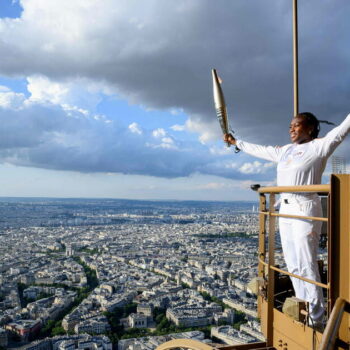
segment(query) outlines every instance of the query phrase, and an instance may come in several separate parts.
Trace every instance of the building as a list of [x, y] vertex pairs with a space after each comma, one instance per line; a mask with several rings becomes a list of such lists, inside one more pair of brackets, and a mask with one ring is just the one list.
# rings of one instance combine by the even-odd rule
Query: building
[[112, 350], [113, 346], [109, 338], [105, 336], [91, 336], [87, 334], [82, 335], [60, 336], [51, 338], [47, 338], [43, 340], [36, 341], [22, 347], [20, 348], [23, 350], [74, 350], [78, 349], [91, 350]]
[[224, 298], [223, 301], [224, 303], [230, 307], [235, 309], [236, 310], [243, 312], [248, 315], [252, 317], [257, 318], [258, 316], [257, 312], [255, 308], [253, 309], [248, 308], [243, 304], [237, 300], [232, 299], [228, 298]]
[[235, 315], [235, 311], [227, 308], [227, 309], [224, 310], [224, 312], [215, 313], [214, 316], [214, 320], [215, 324], [219, 325], [222, 324], [232, 324], [234, 323]]
[[152, 321], [153, 319], [153, 312], [154, 308], [152, 304], [138, 304], [137, 309], [137, 313], [142, 314], [146, 316], [147, 316], [148, 321]]
[[133, 313], [128, 316], [128, 323], [129, 327], [134, 328], [147, 328], [148, 325], [147, 316], [143, 314], [137, 313]]
[[8, 344], [8, 339], [6, 330], [2, 328], [0, 328], [0, 346], [6, 348]]
[[21, 348], [23, 350], [52, 350], [52, 345], [50, 340], [48, 339], [44, 339], [46, 340], [41, 340], [33, 342], [29, 343], [31, 344], [26, 345]]
[[76, 334], [86, 333], [93, 334], [103, 334], [109, 331], [110, 330], [110, 326], [106, 317], [104, 316], [100, 316], [100, 317], [92, 319], [86, 320], [75, 325], [74, 330]]
[[167, 309], [166, 313], [166, 317], [173, 322], [178, 326], [187, 327], [200, 326], [204, 326], [212, 324], [212, 317], [211, 313], [204, 309], [199, 307], [193, 308], [187, 308], [183, 307], [185, 308]]
[[65, 331], [74, 331], [74, 328], [76, 324], [78, 324], [81, 318], [79, 313], [75, 312], [74, 312], [67, 315], [63, 318], [62, 325]]
[[220, 327], [213, 327], [211, 330], [211, 336], [221, 340], [222, 341], [226, 344], [231, 345], [236, 345], [256, 342], [256, 338], [247, 334], [245, 334], [236, 330], [230, 326], [222, 326]]
[[67, 245], [66, 248], [66, 256], [74, 256], [75, 252], [75, 248], [73, 244], [69, 244], [71, 245]]
[[26, 274], [21, 276], [20, 281], [21, 279], [21, 283], [28, 285], [36, 283], [35, 282], [35, 277], [33, 273], [28, 273]]
[[32, 299], [32, 300], [36, 299], [39, 294], [41, 293], [42, 289], [43, 288], [39, 287], [31, 286], [31, 287], [24, 289], [23, 293], [23, 297], [27, 299]]
[[5, 325], [5, 329], [12, 333], [14, 333], [20, 336], [21, 340], [26, 340], [24, 341], [30, 340], [30, 339], [35, 337], [40, 332], [41, 326], [41, 321], [39, 320], [18, 320]]
[[346, 166], [346, 162], [344, 157], [336, 156], [332, 156], [332, 173], [337, 174], [345, 174], [347, 173]]

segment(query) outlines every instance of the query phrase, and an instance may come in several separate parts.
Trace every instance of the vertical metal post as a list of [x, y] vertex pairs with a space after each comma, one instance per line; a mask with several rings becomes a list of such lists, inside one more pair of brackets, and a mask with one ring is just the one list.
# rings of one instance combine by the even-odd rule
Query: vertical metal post
[[[268, 298], [267, 323], [268, 323], [267, 334], [267, 346], [273, 346], [273, 321], [274, 305], [275, 283], [275, 271], [271, 269], [271, 266], [274, 266], [275, 262], [274, 256], [275, 252], [275, 217], [270, 215], [269, 216], [269, 230], [268, 253], [268, 262], [269, 266], [268, 273], [268, 289], [267, 294]], [[275, 194], [271, 193], [269, 203], [269, 212], [270, 214], [275, 212], [274, 206], [275, 202]]]
[[[328, 264], [327, 271], [327, 284], [329, 284], [332, 279], [332, 261], [333, 257], [331, 251], [332, 253], [332, 242], [333, 236], [332, 234], [333, 230], [332, 225], [333, 225], [332, 221], [333, 201], [332, 190], [328, 193], [327, 200], [327, 215], [328, 219], [327, 226], [327, 266]], [[328, 321], [333, 305], [334, 305], [334, 301], [332, 299], [332, 285], [329, 290], [328, 288], [327, 291], [327, 307], [326, 311], [327, 315], [327, 319]]]
[[[258, 271], [258, 276], [260, 280], [258, 282], [258, 290], [259, 288], [258, 297], [258, 316], [261, 321], [261, 329], [263, 334], [267, 337], [268, 318], [267, 317], [267, 294], [266, 296], [267, 289], [266, 282], [268, 277], [267, 274], [267, 269], [265, 268], [266, 258], [266, 236], [267, 238], [266, 229], [266, 224], [267, 220], [266, 211], [267, 207], [266, 202], [266, 198], [265, 194], [260, 194], [259, 197], [259, 243], [258, 254], [259, 258]], [[261, 287], [264, 290], [260, 290]], [[260, 262], [263, 261], [264, 263]]]
[[297, 0], [293, 0], [293, 70], [294, 92], [294, 116], [296, 116], [299, 112], [299, 101], [298, 80], [298, 15]]
[[[331, 193], [330, 224], [330, 237], [328, 250], [329, 252], [329, 262], [330, 294], [330, 304], [332, 309], [338, 297], [350, 301], [350, 278], [349, 274], [350, 264], [350, 258], [349, 254], [350, 248], [350, 239], [349, 235], [350, 227], [350, 204], [349, 200], [350, 196], [350, 175], [340, 174], [331, 174]], [[350, 343], [350, 318], [349, 314], [345, 314], [340, 326], [339, 333], [339, 339], [346, 343]]]
[[[259, 218], [259, 249], [258, 253], [261, 260], [265, 261], [266, 255], [266, 245], [265, 241], [266, 237], [266, 215], [262, 214], [267, 211], [266, 210], [266, 197], [264, 194], [260, 194], [259, 199], [259, 213], [260, 211]], [[258, 272], [258, 276], [261, 277], [265, 277], [265, 266], [261, 263], [259, 261]]]

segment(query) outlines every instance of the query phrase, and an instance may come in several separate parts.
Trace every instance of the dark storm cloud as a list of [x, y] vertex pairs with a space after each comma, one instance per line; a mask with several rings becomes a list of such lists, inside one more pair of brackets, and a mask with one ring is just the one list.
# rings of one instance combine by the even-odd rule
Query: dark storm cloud
[[[151, 0], [144, 3], [135, 0], [91, 2], [94, 6], [82, 6], [79, 1], [73, 3], [64, 1], [37, 8], [29, 1], [25, 2], [22, 19], [16, 22], [3, 22], [0, 27], [1, 74], [12, 76], [43, 74], [53, 79], [65, 79], [79, 76], [107, 83], [132, 102], [159, 109], [182, 107], [195, 123], [200, 121], [203, 130], [212, 123], [214, 116], [212, 103], [210, 69], [216, 67], [224, 81], [223, 85], [233, 126], [239, 136], [253, 142], [279, 144], [288, 142], [288, 124], [293, 113], [292, 90], [292, 40], [291, 1], [283, 0], [207, 0], [175, 1]], [[349, 0], [332, 0], [299, 2], [300, 60], [300, 110], [314, 111], [319, 118], [339, 122], [349, 110], [350, 83], [350, 24], [348, 18], [350, 4]], [[165, 150], [133, 150], [135, 157], [140, 153], [147, 159], [157, 155], [157, 160], [150, 161], [149, 173], [158, 176], [175, 176], [186, 175], [194, 171], [215, 171], [195, 160], [192, 164], [173, 150], [174, 163], [170, 167]], [[107, 171], [121, 171], [117, 166], [107, 166], [113, 154], [120, 162], [125, 161], [117, 146], [108, 149], [102, 144], [95, 151], [94, 163], [93, 148], [88, 153], [91, 171], [98, 166]], [[73, 147], [66, 151], [67, 156], [56, 159], [56, 168], [69, 169], [68, 154], [79, 169], [89, 171]], [[51, 159], [49, 150], [39, 146], [30, 158], [43, 164]], [[126, 173], [142, 173], [143, 164], [126, 164]], [[62, 21], [68, 13], [70, 20]], [[26, 141], [35, 140], [34, 136]]]

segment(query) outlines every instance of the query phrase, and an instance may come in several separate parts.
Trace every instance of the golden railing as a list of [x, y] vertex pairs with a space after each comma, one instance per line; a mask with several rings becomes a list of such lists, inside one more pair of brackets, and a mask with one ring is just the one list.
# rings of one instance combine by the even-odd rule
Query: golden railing
[[[319, 221], [328, 223], [328, 217], [301, 216], [277, 213], [275, 209], [276, 195], [282, 193], [315, 193], [320, 195], [327, 196], [329, 202], [330, 185], [309, 185], [307, 186], [293, 186], [265, 187], [257, 189], [260, 196], [259, 219], [259, 247], [258, 256], [259, 265], [258, 270], [259, 276], [267, 280], [267, 323], [266, 336], [268, 340], [271, 339], [271, 346], [273, 337], [273, 314], [275, 295], [275, 272], [293, 277], [318, 286], [327, 290], [327, 300], [329, 300], [329, 294], [330, 284], [328, 276], [326, 284], [296, 275], [287, 271], [281, 269], [275, 265], [275, 243], [276, 217], [283, 217]], [[267, 206], [266, 194], [269, 194], [269, 202]], [[268, 270], [268, 278], [266, 278], [266, 267]], [[268, 223], [268, 231], [266, 229]], [[268, 247], [265, 246], [267, 242]], [[266, 243], [266, 237], [268, 238]]]
[[201, 342], [197, 340], [189, 339], [173, 339], [158, 346], [155, 350], [171, 350], [180, 349], [203, 350], [267, 350], [273, 348], [267, 348], [265, 342], [245, 344], [230, 345], [222, 344], [208, 344]]
[[[336, 301], [328, 321], [327, 326], [324, 332], [321, 344], [320, 345], [319, 350], [331, 350], [335, 349], [337, 343], [337, 339], [340, 326], [343, 319], [344, 312], [350, 313], [350, 303], [344, 299], [339, 297]], [[345, 346], [346, 349], [346, 343]]]
[[177, 349], [181, 348], [183, 349], [204, 350], [213, 350], [214, 348], [213, 346], [206, 344], [196, 340], [190, 339], [175, 339], [164, 343], [158, 346], [156, 350], [166, 350]]

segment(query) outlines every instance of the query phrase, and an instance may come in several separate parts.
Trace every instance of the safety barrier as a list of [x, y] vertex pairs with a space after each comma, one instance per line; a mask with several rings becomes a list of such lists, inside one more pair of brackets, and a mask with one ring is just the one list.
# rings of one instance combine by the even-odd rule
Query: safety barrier
[[[260, 199], [259, 212], [259, 243], [258, 258], [259, 264], [258, 269], [259, 277], [263, 277], [267, 282], [267, 333], [266, 335], [267, 339], [273, 339], [273, 313], [275, 296], [275, 272], [293, 277], [318, 286], [327, 290], [327, 301], [330, 287], [329, 277], [327, 274], [327, 282], [326, 284], [296, 275], [280, 268], [275, 265], [275, 243], [276, 221], [276, 217], [283, 217], [319, 221], [328, 223], [328, 217], [301, 216], [297, 215], [281, 214], [275, 211], [276, 195], [282, 193], [316, 193], [320, 195], [327, 196], [327, 202], [329, 202], [330, 185], [308, 185], [306, 186], [285, 186], [263, 187], [258, 189]], [[269, 195], [269, 202], [267, 206], [266, 195]], [[266, 267], [268, 271], [268, 279], [266, 275]], [[265, 229], [268, 222], [268, 230]]]

